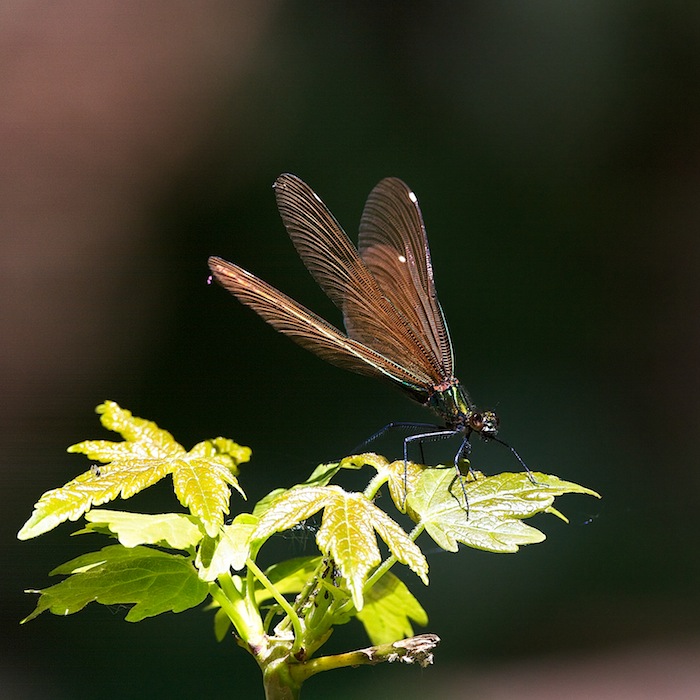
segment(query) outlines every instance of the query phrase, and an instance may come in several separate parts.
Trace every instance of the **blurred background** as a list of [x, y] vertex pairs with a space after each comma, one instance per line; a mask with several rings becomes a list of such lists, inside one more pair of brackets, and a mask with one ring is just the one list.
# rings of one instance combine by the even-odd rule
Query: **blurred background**
[[[199, 609], [129, 625], [122, 610], [93, 605], [66, 620], [46, 614], [25, 627], [17, 625], [36, 601], [21, 591], [49, 585], [48, 570], [96, 544], [69, 536], [74, 524], [23, 544], [15, 536], [40, 495], [88, 468], [64, 448], [85, 438], [108, 438], [92, 408], [109, 398], [168, 429], [188, 448], [203, 438], [226, 435], [254, 449], [242, 481], [251, 499], [303, 479], [317, 463], [340, 457], [390, 420], [430, 420], [429, 414], [380, 384], [329, 366], [277, 334], [220, 288], [206, 285], [210, 253], [236, 261], [338, 325], [340, 316], [303, 268], [278, 218], [271, 185], [280, 172], [294, 172], [315, 189], [353, 238], [368, 191], [383, 177], [394, 174], [409, 183], [420, 199], [430, 239], [437, 286], [455, 346], [457, 373], [479, 404], [499, 411], [503, 436], [532, 467], [595, 488], [604, 498], [566, 497], [557, 503], [572, 523], [541, 516], [537, 523], [549, 540], [508, 557], [471, 551], [430, 555], [431, 586], [403, 577], [430, 614], [429, 630], [443, 639], [429, 670], [384, 665], [317, 676], [304, 689], [307, 698], [413, 697], [476, 698], [697, 698], [700, 694], [700, 561], [695, 530], [699, 489], [700, 419], [700, 6], [679, 2], [403, 2], [83, 2], [7, 2], [0, 6], [0, 317], [2, 532], [0, 687], [7, 698], [130, 698], [261, 693], [258, 668], [232, 641], [215, 642], [210, 614]], [[477, 443], [472, 463], [489, 473], [518, 468], [505, 448]], [[329, 652], [367, 645], [359, 624], [339, 629]], [[164, 488], [142, 507], [168, 510], [175, 506]], [[448, 458], [454, 446], [434, 445], [432, 461]], [[376, 447], [397, 457], [400, 438]]]

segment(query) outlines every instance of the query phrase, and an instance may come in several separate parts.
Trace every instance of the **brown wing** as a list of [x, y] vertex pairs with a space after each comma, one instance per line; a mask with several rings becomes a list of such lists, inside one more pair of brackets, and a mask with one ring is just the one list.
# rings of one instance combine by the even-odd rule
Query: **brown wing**
[[423, 379], [359, 342], [349, 338], [323, 319], [273, 287], [236, 265], [217, 257], [210, 257], [208, 262], [214, 278], [225, 288], [277, 330], [331, 364], [365, 375], [389, 379], [396, 383], [415, 400], [422, 403], [429, 397]]
[[443, 377], [451, 377], [453, 372], [453, 359], [452, 346], [444, 317], [436, 294], [430, 255], [424, 223], [416, 196], [405, 183], [396, 178], [385, 178], [373, 189], [369, 196], [361, 219], [359, 241], [359, 254], [385, 295], [402, 316], [406, 318], [416, 334], [431, 352], [431, 363], [438, 366]]
[[278, 207], [286, 228], [301, 258], [313, 277], [331, 299], [342, 311], [348, 336], [404, 368], [427, 388], [438, 384], [444, 379], [442, 362], [436, 361], [434, 352], [425, 338], [421, 327], [416, 327], [385, 292], [331, 213], [312, 189], [296, 176], [285, 174], [278, 178], [275, 185]]

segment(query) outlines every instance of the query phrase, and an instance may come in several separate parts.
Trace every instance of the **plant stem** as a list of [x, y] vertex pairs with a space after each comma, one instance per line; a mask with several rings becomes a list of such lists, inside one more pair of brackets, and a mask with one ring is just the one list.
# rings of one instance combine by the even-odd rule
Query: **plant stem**
[[302, 664], [290, 666], [289, 671], [296, 678], [300, 686], [303, 681], [320, 672], [349, 666], [374, 665], [385, 662], [401, 661], [411, 664], [415, 663], [424, 667], [431, 665], [433, 660], [432, 651], [441, 640], [435, 634], [424, 634], [390, 643], [378, 645], [346, 653], [321, 657], [310, 660]]
[[303, 642], [303, 633], [300, 620], [298, 616], [289, 603], [279, 592], [254, 562], [249, 558], [246, 562], [247, 567], [269, 592], [287, 614], [293, 626], [295, 637], [291, 652], [293, 654], [300, 650]]

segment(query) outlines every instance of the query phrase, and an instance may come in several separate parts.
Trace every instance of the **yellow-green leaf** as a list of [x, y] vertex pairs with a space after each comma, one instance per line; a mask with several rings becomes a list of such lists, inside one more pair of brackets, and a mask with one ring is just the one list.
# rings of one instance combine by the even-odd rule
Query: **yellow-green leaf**
[[69, 452], [83, 453], [92, 459], [102, 461], [105, 465], [95, 466], [60, 488], [46, 492], [37, 503], [31, 517], [18, 533], [19, 539], [29, 539], [52, 529], [65, 520], [76, 520], [89, 509], [120, 497], [125, 499], [154, 484], [168, 474], [173, 473], [177, 495], [181, 502], [190, 508], [192, 513], [201, 519], [208, 533], [214, 537], [223, 522], [223, 516], [227, 512], [231, 486], [243, 494], [235, 476], [238, 464], [250, 458], [250, 450], [224, 438], [218, 438], [200, 443], [188, 453], [169, 433], [150, 421], [136, 417], [109, 400], [97, 408], [104, 426], [120, 433], [126, 439], [121, 442], [98, 440], [85, 441], [69, 447]]
[[388, 571], [372, 588], [365, 592], [365, 606], [357, 615], [373, 644], [387, 644], [414, 635], [411, 620], [422, 626], [427, 625], [428, 619], [427, 613], [401, 580]]
[[199, 571], [200, 578], [206, 581], [213, 581], [221, 575], [227, 573], [232, 569], [237, 570], [243, 569], [250, 552], [250, 541], [258, 521], [257, 517], [246, 513], [238, 515], [230, 525], [224, 525], [221, 529], [219, 536], [211, 548], [200, 548], [195, 563]]
[[534, 484], [527, 473], [504, 473], [489, 477], [480, 476], [476, 479], [461, 477], [468, 500], [468, 509], [464, 508], [462, 487], [451, 469], [428, 469], [423, 472], [414, 492], [408, 496], [409, 507], [420, 517], [420, 523], [440, 547], [449, 551], [457, 551], [459, 543], [493, 552], [516, 552], [521, 545], [542, 542], [546, 535], [521, 520], [549, 509], [555, 497], [567, 493], [577, 493], [598, 496], [593, 490], [545, 474], [533, 472]]
[[183, 550], [187, 550], [197, 545], [203, 537], [203, 533], [197, 523], [196, 519], [189, 515], [176, 513], [158, 514], [153, 515], [111, 510], [93, 509], [84, 515], [89, 524], [84, 531], [106, 532], [115, 534], [122, 545], [129, 548], [144, 544], [150, 544]]
[[118, 433], [124, 438], [124, 442], [119, 443], [101, 440], [85, 441], [69, 447], [68, 451], [86, 454], [90, 459], [106, 462], [117, 460], [144, 459], [161, 459], [186, 453], [184, 448], [176, 442], [169, 432], [160, 428], [152, 421], [133, 416], [131, 412], [122, 408], [113, 401], [107, 401], [97, 407], [96, 411], [100, 416], [100, 421], [105, 428]]
[[322, 524], [317, 535], [317, 542], [321, 551], [331, 556], [348, 584], [356, 609], [361, 610], [363, 606], [363, 586], [369, 572], [381, 562], [381, 557], [374, 532], [373, 521], [377, 518], [371, 518], [368, 506], [377, 509], [361, 494], [342, 492], [324, 512]]
[[381, 562], [375, 531], [380, 535], [394, 555], [427, 582], [427, 563], [419, 548], [393, 520], [377, 507], [363, 494], [347, 492], [337, 486], [293, 488], [276, 498], [262, 515], [252, 539], [265, 539], [275, 532], [291, 528], [320, 510], [324, 511], [321, 525], [316, 536], [317, 544], [322, 552], [331, 556], [347, 583], [357, 610], [363, 609], [363, 586], [369, 572]]
[[208, 535], [214, 538], [223, 524], [224, 514], [228, 514], [229, 510], [230, 493], [229, 486], [233, 486], [243, 495], [235, 477], [227, 467], [221, 465], [218, 461], [195, 457], [175, 460], [172, 466], [172, 476], [176, 495], [183, 506], [188, 507], [194, 516], [201, 518]]
[[215, 462], [229, 469], [234, 476], [239, 473], [238, 465], [249, 461], [251, 454], [251, 449], [237, 444], [232, 440], [225, 438], [219, 437], [212, 440], [206, 440], [195, 445], [189, 452], [191, 457], [197, 457]]
[[391, 462], [381, 455], [374, 453], [365, 453], [344, 458], [339, 465], [345, 468], [351, 467], [359, 468], [365, 465], [373, 467], [378, 474], [373, 481], [376, 490], [384, 483], [388, 483], [391, 498], [398, 510], [402, 513], [406, 511], [406, 497], [413, 489], [425, 467], [409, 461], [398, 460]]
[[17, 535], [20, 540], [33, 538], [52, 529], [65, 520], [76, 520], [90, 508], [113, 500], [118, 497], [127, 498], [160, 480], [169, 472], [170, 466], [168, 462], [160, 460], [148, 460], [139, 462], [123, 463], [115, 463], [85, 472], [61, 487], [44, 493], [35, 505], [33, 513]]
[[208, 585], [199, 579], [192, 564], [184, 557], [141, 546], [129, 549], [117, 544], [77, 558], [55, 569], [51, 574], [67, 574], [68, 578], [49, 588], [39, 591], [40, 597], [36, 608], [23, 622], [29, 621], [47, 609], [58, 616], [76, 613], [92, 601], [107, 605], [133, 604], [126, 617], [127, 621], [135, 622], [147, 617], [170, 611], [180, 612], [201, 603], [208, 593]]

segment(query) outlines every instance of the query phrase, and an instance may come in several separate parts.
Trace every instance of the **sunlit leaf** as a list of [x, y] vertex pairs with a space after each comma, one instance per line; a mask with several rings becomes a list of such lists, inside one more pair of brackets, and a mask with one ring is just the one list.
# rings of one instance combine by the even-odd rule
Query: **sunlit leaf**
[[214, 621], [214, 632], [216, 640], [220, 642], [224, 640], [229, 630], [232, 626], [231, 620], [223, 609], [218, 609], [215, 614]]
[[120, 433], [126, 439], [121, 442], [98, 440], [85, 441], [72, 446], [67, 451], [82, 453], [105, 464], [93, 467], [61, 487], [47, 492], [39, 499], [30, 518], [17, 535], [19, 539], [29, 539], [52, 529], [65, 520], [76, 520], [89, 509], [120, 497], [125, 499], [154, 484], [172, 472], [178, 499], [201, 519], [210, 536], [215, 536], [229, 507], [230, 486], [242, 493], [235, 477], [238, 463], [249, 458], [250, 450], [223, 438], [198, 443], [189, 453], [166, 431], [159, 428], [155, 423], [136, 417], [109, 400], [97, 408], [104, 426]]
[[152, 515], [101, 509], [94, 509], [84, 515], [89, 524], [84, 530], [115, 534], [122, 545], [132, 547], [143, 544], [149, 544], [183, 550], [196, 546], [203, 537], [203, 533], [194, 517], [185, 514], [173, 513]]
[[[291, 487], [292, 489], [301, 488], [309, 486], [326, 486], [335, 475], [339, 472], [341, 468], [340, 463], [335, 463], [319, 464], [305, 481]], [[257, 516], [262, 515], [279, 496], [286, 493], [289, 489], [282, 488], [278, 488], [273, 490], [257, 502], [253, 510], [253, 514]]]
[[427, 563], [421, 551], [395, 522], [362, 494], [346, 492], [337, 486], [295, 488], [277, 498], [271, 506], [261, 517], [253, 539], [265, 539], [273, 533], [290, 528], [323, 509], [322, 523], [316, 536], [317, 544], [322, 552], [331, 556], [348, 584], [356, 609], [361, 610], [363, 602], [362, 587], [369, 572], [380, 563], [381, 557], [376, 538], [375, 530], [399, 560], [407, 565], [427, 583]]
[[85, 454], [88, 458], [107, 463], [115, 461], [160, 459], [177, 456], [185, 453], [184, 448], [176, 442], [169, 432], [158, 427], [154, 422], [134, 416], [130, 411], [123, 409], [113, 401], [107, 401], [97, 406], [96, 411], [100, 416], [100, 421], [105, 428], [118, 433], [124, 438], [124, 442], [116, 442], [104, 440], [88, 440], [69, 447], [68, 452]]
[[336, 462], [334, 463], [327, 463], [318, 465], [307, 479], [301, 484], [298, 486], [324, 486], [328, 484], [334, 475], [335, 476], [339, 472], [342, 465]]
[[125, 499], [154, 484], [167, 475], [171, 465], [165, 460], [150, 460], [138, 462], [134, 461], [115, 463], [85, 472], [61, 487], [44, 493], [35, 505], [33, 513], [17, 535], [20, 540], [33, 538], [50, 530], [66, 520], [77, 520], [89, 508], [109, 502], [120, 496]]
[[255, 516], [243, 513], [237, 516], [231, 524], [223, 526], [217, 539], [212, 541], [211, 547], [205, 548], [200, 548], [195, 562], [201, 578], [206, 581], [213, 581], [221, 575], [227, 573], [232, 569], [237, 570], [243, 569], [250, 552], [250, 545], [251, 537], [256, 527], [258, 520]]
[[248, 462], [252, 453], [251, 448], [239, 445], [231, 439], [220, 437], [219, 437], [196, 444], [190, 452], [194, 455], [200, 455], [209, 459], [218, 459], [222, 465], [228, 467], [234, 475], [239, 474], [238, 465]]
[[89, 603], [96, 602], [106, 605], [133, 605], [126, 616], [126, 620], [134, 622], [166, 612], [180, 612], [200, 604], [208, 594], [208, 585], [199, 579], [194, 568], [187, 558], [146, 547], [126, 548], [120, 545], [113, 545], [96, 552], [84, 555], [56, 568], [51, 574], [67, 574], [68, 578], [58, 584], [37, 592], [40, 596], [36, 609], [22, 622], [30, 620], [46, 610], [58, 615], [68, 615], [79, 611]]
[[412, 636], [414, 632], [411, 621], [422, 626], [427, 625], [428, 620], [427, 613], [401, 580], [389, 571], [382, 578], [365, 593], [365, 603], [363, 608], [357, 615], [373, 644], [391, 643], [400, 639]]
[[389, 488], [391, 498], [396, 508], [401, 512], [406, 512], [406, 497], [413, 489], [425, 467], [409, 461], [398, 460], [391, 462], [384, 457], [372, 452], [350, 456], [343, 459], [340, 464], [343, 467], [353, 466], [357, 468], [367, 465], [374, 468], [381, 483], [387, 483]]
[[598, 496], [595, 492], [573, 483], [563, 481], [554, 476], [538, 473], [532, 475], [536, 483], [532, 482], [526, 473], [505, 473], [490, 477], [479, 476], [476, 480], [466, 477], [462, 477], [468, 500], [468, 510], [464, 508], [462, 488], [451, 469], [426, 469], [418, 481], [416, 488], [408, 497], [409, 507], [420, 516], [420, 523], [440, 547], [449, 551], [457, 551], [459, 543], [493, 552], [516, 552], [519, 546], [543, 541], [546, 535], [521, 520], [549, 509], [555, 497], [567, 493], [577, 493]]
[[174, 460], [172, 467], [172, 476], [176, 495], [183, 506], [188, 507], [193, 514], [201, 519], [209, 536], [214, 538], [223, 524], [224, 515], [229, 513], [230, 490], [228, 486], [232, 486], [242, 493], [235, 477], [228, 468], [215, 461], [194, 457], [196, 458]]
[[365, 505], [371, 505], [362, 494], [347, 494], [333, 501], [332, 507], [326, 509], [317, 537], [317, 542], [321, 551], [332, 556], [338, 568], [345, 579], [352, 594], [353, 602], [359, 611], [363, 605], [363, 593], [362, 588], [369, 572], [381, 562], [381, 557], [373, 527], [373, 519]]

